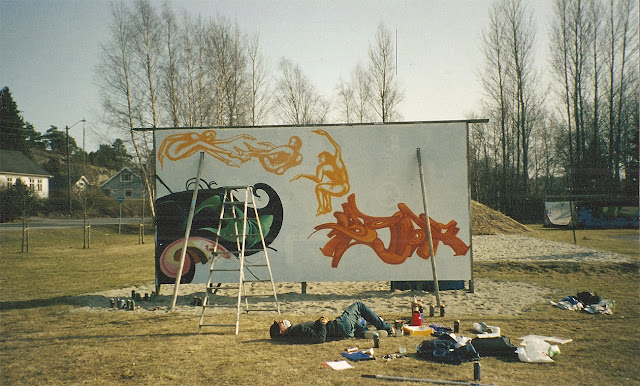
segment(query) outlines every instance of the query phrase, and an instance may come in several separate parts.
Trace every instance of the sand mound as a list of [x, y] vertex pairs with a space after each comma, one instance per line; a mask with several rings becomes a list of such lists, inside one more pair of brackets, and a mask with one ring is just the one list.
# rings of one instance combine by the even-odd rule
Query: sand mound
[[501, 213], [492, 209], [472, 199], [471, 204], [472, 230], [472, 235], [484, 235], [507, 234], [519, 234], [531, 231], [528, 227]]

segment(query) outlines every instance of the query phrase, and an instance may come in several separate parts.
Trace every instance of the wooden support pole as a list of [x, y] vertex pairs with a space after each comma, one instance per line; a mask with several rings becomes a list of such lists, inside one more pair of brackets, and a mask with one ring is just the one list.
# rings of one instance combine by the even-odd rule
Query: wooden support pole
[[421, 157], [420, 148], [417, 148], [417, 157], [418, 161], [419, 171], [422, 193], [422, 198], [425, 216], [426, 227], [427, 237], [429, 245], [430, 259], [434, 284], [434, 291], [436, 296], [437, 306], [440, 311], [441, 309], [441, 304], [439, 290], [439, 285], [437, 276], [437, 272], [435, 260], [435, 256], [433, 250], [433, 243], [430, 224], [430, 220], [428, 206], [427, 201], [426, 188], [424, 179], [424, 175]]
[[197, 175], [188, 218], [186, 230], [185, 231], [184, 242], [181, 253], [179, 268], [176, 275], [176, 279], [174, 289], [173, 297], [170, 310], [173, 310], [175, 306], [177, 298], [179, 286], [181, 278], [188, 244], [188, 240], [195, 210], [196, 202], [203, 165], [204, 157], [204, 152], [200, 152], [200, 157], [198, 167]]

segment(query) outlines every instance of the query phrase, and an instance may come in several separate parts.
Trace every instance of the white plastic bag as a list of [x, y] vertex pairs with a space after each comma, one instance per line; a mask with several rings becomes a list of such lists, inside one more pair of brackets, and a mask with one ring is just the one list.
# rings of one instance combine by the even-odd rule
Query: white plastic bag
[[522, 347], [518, 347], [516, 351], [520, 361], [530, 363], [546, 363], [553, 362], [552, 358], [560, 352], [558, 345], [552, 345], [541, 339], [533, 337], [528, 337], [520, 343]]

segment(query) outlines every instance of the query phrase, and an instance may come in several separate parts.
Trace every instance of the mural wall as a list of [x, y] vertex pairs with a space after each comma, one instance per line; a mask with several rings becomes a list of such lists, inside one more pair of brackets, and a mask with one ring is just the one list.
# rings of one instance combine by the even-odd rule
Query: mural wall
[[[156, 271], [159, 284], [175, 282], [201, 152], [205, 153], [204, 164], [181, 283], [206, 282], [217, 230], [223, 186], [254, 185], [259, 212], [259, 220], [265, 234], [274, 280], [282, 282], [398, 280], [432, 280], [432, 275], [416, 149], [420, 146], [426, 184], [434, 252], [440, 280], [471, 280], [470, 243], [470, 220], [467, 178], [467, 126], [465, 122], [364, 125], [156, 130], [155, 135], [156, 157]], [[216, 266], [237, 265], [233, 253], [217, 257]], [[217, 250], [233, 250], [234, 239], [222, 237]], [[237, 273], [214, 276], [216, 282], [237, 282]], [[260, 245], [260, 239], [247, 239], [248, 244]]]

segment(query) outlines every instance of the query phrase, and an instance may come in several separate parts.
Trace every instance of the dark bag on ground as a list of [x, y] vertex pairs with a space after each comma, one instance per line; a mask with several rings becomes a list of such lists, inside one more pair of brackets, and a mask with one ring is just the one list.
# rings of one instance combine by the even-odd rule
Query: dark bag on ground
[[484, 357], [490, 356], [517, 360], [518, 356], [516, 352], [517, 347], [513, 345], [508, 337], [504, 336], [489, 338], [474, 338], [471, 342], [478, 354]]
[[601, 300], [601, 298], [596, 294], [589, 292], [581, 292], [576, 295], [576, 299], [581, 302], [584, 306], [587, 306], [593, 304], [598, 304]]
[[417, 350], [418, 356], [437, 362], [442, 363], [459, 365], [464, 362], [476, 361], [480, 359], [480, 357], [471, 342], [470, 342], [463, 346], [457, 347], [457, 342], [451, 339], [443, 339], [424, 340], [418, 347]]

